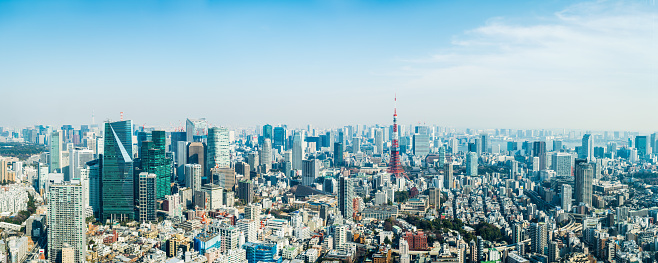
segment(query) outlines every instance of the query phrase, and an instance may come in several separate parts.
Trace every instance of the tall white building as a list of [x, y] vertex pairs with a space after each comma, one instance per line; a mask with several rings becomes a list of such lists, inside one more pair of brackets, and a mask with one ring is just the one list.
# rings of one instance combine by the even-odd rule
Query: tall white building
[[384, 139], [383, 137], [384, 133], [382, 129], [380, 128], [378, 128], [374, 130], [375, 132], [375, 143], [376, 149], [375, 153], [378, 154], [382, 154], [383, 152]]
[[237, 225], [241, 232], [243, 232], [245, 237], [245, 241], [248, 242], [255, 242], [258, 240], [258, 236], [259, 222], [255, 220], [249, 219], [242, 219], [237, 222]]
[[552, 168], [556, 173], [557, 176], [571, 176], [572, 174], [572, 155], [567, 153], [559, 152], [555, 153], [552, 159]]
[[272, 163], [272, 144], [270, 138], [265, 138], [262, 147], [260, 150], [260, 164], [264, 166], [265, 167], [265, 171], [263, 172], [267, 172], [271, 167]]
[[86, 252], [86, 232], [84, 200], [83, 189], [81, 184], [75, 181], [72, 183], [54, 184], [50, 186], [48, 194], [48, 213], [47, 217], [48, 229], [48, 249], [49, 261], [53, 263], [62, 262], [62, 248], [66, 243], [74, 249], [74, 263], [85, 262]]
[[562, 186], [561, 184], [561, 206], [564, 211], [565, 209], [567, 213], [571, 211], [572, 199], [572, 189], [571, 185], [567, 184], [563, 184]]
[[261, 213], [261, 208], [259, 205], [255, 204], [248, 204], [245, 208], [245, 214], [244, 218], [247, 219], [259, 220], [259, 217]]
[[208, 170], [217, 167], [222, 168], [226, 168], [230, 167], [230, 160], [229, 137], [229, 130], [224, 127], [213, 127], [208, 130], [207, 147], [207, 158], [206, 162], [208, 165]]
[[347, 240], [348, 225], [342, 225], [337, 227], [336, 227], [335, 231], [334, 240], [334, 249], [339, 250], [343, 250], [343, 252], [346, 248]]

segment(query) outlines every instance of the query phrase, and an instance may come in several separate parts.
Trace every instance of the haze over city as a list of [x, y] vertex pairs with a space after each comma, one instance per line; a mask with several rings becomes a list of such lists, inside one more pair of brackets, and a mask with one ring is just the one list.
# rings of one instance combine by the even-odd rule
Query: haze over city
[[97, 123], [119, 119], [119, 111], [140, 124], [163, 128], [177, 127], [189, 117], [204, 117], [214, 124], [235, 127], [255, 126], [264, 123], [280, 123], [295, 127], [339, 127], [349, 124], [389, 123], [394, 97], [397, 93], [401, 124], [437, 124], [449, 127], [543, 129], [617, 130], [650, 131], [658, 129], [654, 100], [658, 93], [657, 8], [654, 1], [384, 1], [198, 1], [194, 2], [150, 1], [0, 1], [0, 90], [3, 98], [1, 110], [12, 113], [0, 119], [0, 126], [17, 128], [36, 124], [90, 124], [93, 111]]

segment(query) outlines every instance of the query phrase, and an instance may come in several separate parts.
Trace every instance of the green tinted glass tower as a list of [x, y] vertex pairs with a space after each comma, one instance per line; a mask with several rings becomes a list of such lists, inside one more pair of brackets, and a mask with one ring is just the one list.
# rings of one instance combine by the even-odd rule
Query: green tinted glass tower
[[134, 202], [132, 146], [132, 121], [109, 122], [105, 123], [104, 140], [104, 146], [102, 178], [102, 220], [110, 219], [116, 221], [128, 220], [134, 218]]
[[142, 142], [142, 146], [140, 149], [141, 163], [142, 171], [156, 175], [156, 198], [160, 200], [164, 199], [166, 195], [171, 195], [171, 160], [167, 158], [165, 153], [166, 141], [166, 135], [165, 131], [152, 131], [152, 141], [146, 141]]

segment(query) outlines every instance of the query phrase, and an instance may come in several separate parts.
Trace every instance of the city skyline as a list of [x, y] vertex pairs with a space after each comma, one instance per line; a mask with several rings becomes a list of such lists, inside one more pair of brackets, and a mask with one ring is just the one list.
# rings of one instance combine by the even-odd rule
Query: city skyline
[[478, 3], [475, 10], [470, 2], [393, 1], [385, 3], [356, 2], [266, 3], [199, 3], [182, 6], [174, 3], [61, 2], [57, 4], [0, 1], [0, 33], [9, 39], [0, 43], [0, 83], [4, 97], [3, 110], [14, 113], [0, 120], [0, 126], [17, 128], [39, 124], [90, 124], [92, 112], [98, 125], [107, 119], [117, 121], [122, 111], [137, 124], [165, 128], [176, 127], [188, 117], [206, 117], [214, 126], [250, 127], [267, 123], [304, 127], [308, 122], [318, 127], [334, 127], [352, 124], [389, 124], [393, 97], [397, 93], [401, 125], [422, 123], [461, 128], [624, 130], [647, 132], [658, 130], [651, 101], [658, 93], [656, 18], [655, 2], [634, 1]]

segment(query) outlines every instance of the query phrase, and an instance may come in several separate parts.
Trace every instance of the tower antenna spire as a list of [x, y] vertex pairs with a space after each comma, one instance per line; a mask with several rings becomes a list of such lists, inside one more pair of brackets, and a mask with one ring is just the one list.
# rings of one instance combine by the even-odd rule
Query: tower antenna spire
[[408, 180], [408, 176], [404, 172], [401, 163], [399, 151], [399, 139], [397, 121], [397, 96], [395, 93], [394, 100], [394, 106], [393, 127], [392, 144], [391, 149], [391, 153], [388, 172], [394, 174], [396, 178], [400, 178], [404, 175]]

